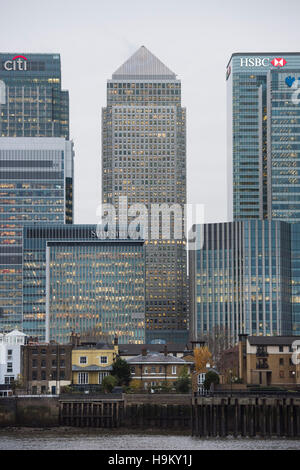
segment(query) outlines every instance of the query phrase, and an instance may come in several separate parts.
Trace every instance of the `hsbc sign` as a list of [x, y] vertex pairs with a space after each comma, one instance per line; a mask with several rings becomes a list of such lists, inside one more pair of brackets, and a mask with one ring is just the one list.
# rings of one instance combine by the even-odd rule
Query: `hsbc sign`
[[279, 57], [280, 58], [275, 58], [272, 60], [269, 58], [250, 57], [248, 58], [240, 58], [240, 66], [243, 67], [258, 67], [263, 66], [261, 67], [266, 67], [270, 66], [270, 64], [275, 67], [282, 67], [286, 65], [287, 61], [283, 58]]
[[27, 69], [27, 59], [25, 56], [19, 55], [11, 59], [13, 60], [8, 60], [3, 63], [3, 66], [6, 71], [26, 71]]

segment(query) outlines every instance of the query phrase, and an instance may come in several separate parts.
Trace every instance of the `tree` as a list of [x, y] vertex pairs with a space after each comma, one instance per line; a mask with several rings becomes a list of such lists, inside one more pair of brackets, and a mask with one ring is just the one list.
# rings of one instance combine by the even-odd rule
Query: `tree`
[[195, 369], [197, 373], [205, 372], [207, 363], [209, 363], [211, 367], [212, 365], [212, 355], [207, 346], [203, 346], [205, 347], [199, 347], [194, 349], [195, 367]]
[[109, 375], [104, 377], [102, 383], [102, 387], [103, 391], [107, 393], [111, 393], [113, 389], [117, 384], [117, 378], [111, 375]]
[[210, 390], [211, 384], [219, 384], [219, 375], [215, 372], [211, 370], [207, 372], [205, 376], [205, 380], [203, 384], [203, 385], [206, 390]]
[[126, 360], [122, 359], [118, 357], [114, 363], [113, 362], [112, 370], [111, 374], [117, 379], [117, 385], [121, 386], [123, 385], [128, 386], [131, 378], [130, 367]]
[[178, 393], [187, 393], [190, 391], [191, 387], [191, 380], [190, 375], [189, 375], [187, 366], [184, 366], [181, 371], [178, 378], [175, 382], [175, 388]]

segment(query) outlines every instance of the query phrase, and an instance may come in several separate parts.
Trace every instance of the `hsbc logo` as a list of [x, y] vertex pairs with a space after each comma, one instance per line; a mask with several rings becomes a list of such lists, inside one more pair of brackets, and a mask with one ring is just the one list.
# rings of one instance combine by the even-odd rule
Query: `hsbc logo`
[[269, 58], [249, 57], [251, 58], [240, 58], [240, 66], [243, 67], [266, 67], [270, 65], [270, 64], [274, 66], [275, 67], [282, 67], [286, 65], [287, 61], [283, 58], [274, 58], [271, 62]]
[[27, 59], [26, 57], [21, 55], [17, 55], [11, 60], [4, 62], [3, 66], [5, 70], [10, 71], [26, 71], [27, 69]]
[[287, 61], [283, 58], [274, 58], [271, 62], [272, 65], [276, 67], [284, 67], [282, 66], [286, 65]]

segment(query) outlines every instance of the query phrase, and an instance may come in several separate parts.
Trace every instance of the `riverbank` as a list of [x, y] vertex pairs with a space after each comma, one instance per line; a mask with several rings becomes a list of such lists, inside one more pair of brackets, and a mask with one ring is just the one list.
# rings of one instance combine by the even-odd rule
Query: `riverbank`
[[108, 429], [90, 428], [82, 429], [65, 427], [53, 428], [26, 428], [14, 427], [0, 430], [0, 450], [81, 450], [112, 451], [112, 454], [119, 451], [139, 450], [176, 451], [209, 450], [213, 451], [218, 450], [300, 450], [300, 440], [283, 438], [262, 439], [258, 438], [234, 438], [230, 436], [223, 438], [202, 438], [189, 436], [185, 434], [158, 432], [150, 429], [144, 432], [121, 429], [116, 430]]

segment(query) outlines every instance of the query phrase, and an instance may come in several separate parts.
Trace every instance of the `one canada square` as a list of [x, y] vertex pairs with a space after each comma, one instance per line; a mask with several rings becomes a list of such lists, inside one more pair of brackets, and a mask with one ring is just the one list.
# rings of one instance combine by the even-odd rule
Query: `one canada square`
[[[161, 237], [161, 225], [159, 230], [160, 236], [155, 239], [151, 235], [151, 208], [155, 205], [180, 205], [182, 212], [186, 201], [186, 122], [185, 109], [181, 107], [181, 83], [173, 72], [142, 45], [107, 81], [107, 107], [102, 110], [102, 203], [114, 205], [118, 215], [121, 200], [125, 201], [128, 211], [135, 204], [144, 205], [148, 211], [148, 229], [143, 227], [146, 246], [146, 341], [185, 341], [187, 329], [186, 280], [186, 254], [184, 238], [175, 237], [172, 231], [168, 239]], [[128, 221], [130, 224], [130, 212], [128, 212]]]

